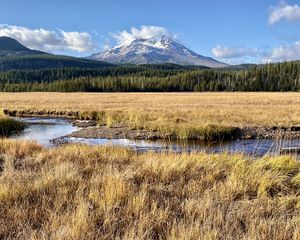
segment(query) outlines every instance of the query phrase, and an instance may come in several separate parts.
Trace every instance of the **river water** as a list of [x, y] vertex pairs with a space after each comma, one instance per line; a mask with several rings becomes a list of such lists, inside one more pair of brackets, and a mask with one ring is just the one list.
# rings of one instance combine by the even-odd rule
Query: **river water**
[[46, 147], [55, 147], [51, 140], [67, 135], [73, 132], [79, 130], [70, 124], [66, 119], [56, 118], [43, 118], [32, 117], [28, 118], [15, 118], [29, 125], [25, 129], [25, 130], [17, 134], [12, 135], [11, 138], [15, 139], [26, 140], [30, 140], [35, 141]]
[[[298, 146], [300, 142], [299, 140], [285, 142], [283, 141], [279, 143], [269, 139], [265, 140], [238, 140], [214, 143], [209, 143], [201, 141], [191, 141], [187, 142], [181, 141], [148, 141], [140, 140], [118, 139], [91, 139], [81, 138], [65, 137], [63, 141], [70, 143], [81, 143], [91, 145], [114, 145], [126, 147], [139, 151], [152, 151], [159, 152], [164, 151], [183, 152], [204, 151], [212, 153], [219, 153], [223, 152], [234, 153], [241, 153], [259, 156], [269, 153], [270, 154], [274, 154], [278, 153], [280, 148], [285, 147]], [[11, 138], [15, 139], [30, 140], [35, 141], [46, 147], [55, 147], [51, 140], [68, 135], [73, 132], [78, 130], [78, 128], [73, 126], [67, 119], [55, 118], [45, 118], [31, 117], [29, 118], [16, 118], [19, 120], [28, 124], [28, 126], [24, 131], [19, 134], [12, 135]]]

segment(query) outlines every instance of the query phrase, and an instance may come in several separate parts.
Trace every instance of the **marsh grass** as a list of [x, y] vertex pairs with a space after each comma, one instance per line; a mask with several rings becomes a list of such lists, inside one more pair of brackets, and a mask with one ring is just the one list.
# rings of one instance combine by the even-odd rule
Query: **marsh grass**
[[264, 157], [254, 161], [242, 155], [196, 153], [192, 154], [154, 153], [139, 154], [123, 148], [109, 147], [94, 147], [82, 145], [68, 145], [53, 149], [45, 149], [33, 142], [20, 142], [9, 140], [0, 140], [0, 238], [5, 239], [178, 239], [300, 239], [300, 225], [300, 176], [300, 163], [291, 156]]
[[23, 130], [25, 126], [22, 122], [12, 119], [6, 116], [0, 111], [0, 136], [5, 137], [9, 135], [14, 132], [19, 132]]
[[101, 125], [105, 124], [111, 126], [115, 123], [123, 122], [135, 129], [145, 129], [158, 131], [162, 134], [182, 139], [191, 139], [197, 136], [208, 139], [222, 137], [233, 136], [237, 127], [251, 126], [278, 127], [283, 126], [288, 127], [300, 124], [300, 93], [1, 93], [0, 98], [0, 106], [12, 115], [46, 115], [70, 117], [89, 120], [96, 120]]

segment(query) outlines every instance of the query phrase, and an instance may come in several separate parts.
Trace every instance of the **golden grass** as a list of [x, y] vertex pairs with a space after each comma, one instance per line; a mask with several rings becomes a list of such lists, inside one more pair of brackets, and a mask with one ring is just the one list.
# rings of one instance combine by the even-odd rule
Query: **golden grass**
[[145, 115], [151, 119], [171, 120], [178, 123], [183, 122], [202, 124], [213, 124], [234, 125], [245, 124], [270, 125], [283, 125], [296, 124], [300, 123], [300, 93], [0, 93], [0, 107], [4, 109], [18, 110], [47, 111], [71, 111], [90, 112], [95, 111], [104, 114], [102, 111], [106, 112], [125, 113], [134, 120], [139, 121], [138, 114]]
[[274, 157], [266, 157], [253, 161], [241, 155], [211, 155], [202, 153], [194, 154], [150, 153], [140, 154], [121, 148], [82, 146], [84, 145], [69, 145], [54, 149], [45, 149], [34, 143], [0, 140], [0, 239], [182, 239], [300, 239], [300, 202], [299, 189], [300, 162], [290, 156]]
[[19, 113], [32, 114], [54, 114], [66, 116], [73, 116], [84, 119], [95, 119], [109, 126], [116, 122], [128, 122], [132, 128], [144, 128], [152, 130], [157, 130], [164, 133], [174, 133], [180, 138], [191, 138], [195, 135], [208, 135], [216, 133], [224, 133], [232, 131], [232, 127], [237, 127], [253, 125], [266, 126], [288, 126], [300, 124], [300, 93], [0, 93], [0, 108], [19, 111]]

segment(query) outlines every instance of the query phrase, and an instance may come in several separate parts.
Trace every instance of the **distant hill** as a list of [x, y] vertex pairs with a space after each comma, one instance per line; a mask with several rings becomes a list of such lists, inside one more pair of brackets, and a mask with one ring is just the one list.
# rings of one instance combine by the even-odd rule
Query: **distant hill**
[[100, 68], [114, 66], [108, 63], [77, 58], [65, 56], [46, 54], [42, 55], [29, 55], [9, 57], [0, 57], [0, 71], [15, 70], [34, 70], [39, 69], [60, 68]]
[[47, 53], [30, 49], [26, 47], [21, 44], [16, 40], [12, 38], [2, 36], [4, 37], [0, 37], [0, 57], [17, 56], [31, 55], [35, 55], [39, 54], [39, 55], [43, 54], [47, 54]]
[[244, 70], [252, 68], [259, 66], [258, 64], [241, 64], [239, 65], [232, 65], [224, 68], [221, 70], [236, 70], [236, 71], [240, 70]]
[[55, 55], [47, 53], [40, 51], [32, 50], [26, 47], [21, 44], [16, 40], [12, 38], [6, 37], [0, 37], [0, 71], [15, 70], [24, 70], [28, 69], [32, 70], [36, 69], [53, 68], [96, 68], [107, 67], [112, 66], [112, 64], [80, 58], [65, 56]]

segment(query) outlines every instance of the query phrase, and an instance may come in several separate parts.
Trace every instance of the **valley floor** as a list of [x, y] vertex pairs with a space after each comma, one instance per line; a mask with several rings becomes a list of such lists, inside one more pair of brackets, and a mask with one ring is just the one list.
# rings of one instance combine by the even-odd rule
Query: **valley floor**
[[[35, 143], [2, 139], [0, 143], [0, 239], [254, 239], [300, 239], [300, 162], [292, 156], [266, 156], [254, 160], [250, 157], [226, 153], [220, 154], [192, 153], [138, 153], [125, 148], [76, 145], [72, 144], [50, 149], [44, 148]], [[300, 93], [197, 93], [145, 94], [43, 93], [0, 93], [0, 108], [13, 115], [26, 114], [66, 116], [74, 118], [95, 120], [99, 124], [109, 127], [121, 123], [127, 123], [131, 128], [154, 130], [164, 133], [173, 133], [184, 139], [194, 134], [226, 131], [231, 128], [255, 126], [264, 127], [297, 126], [300, 122]]]

